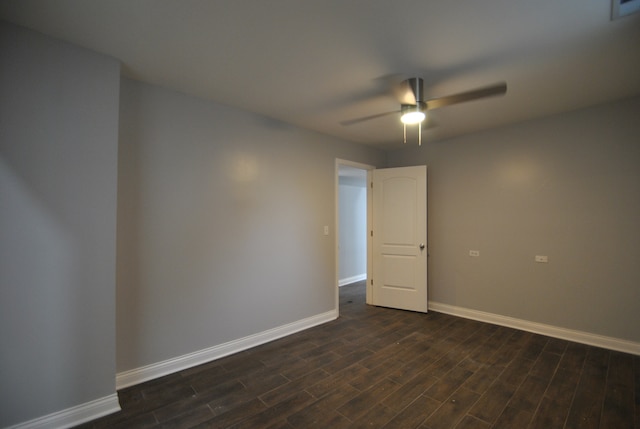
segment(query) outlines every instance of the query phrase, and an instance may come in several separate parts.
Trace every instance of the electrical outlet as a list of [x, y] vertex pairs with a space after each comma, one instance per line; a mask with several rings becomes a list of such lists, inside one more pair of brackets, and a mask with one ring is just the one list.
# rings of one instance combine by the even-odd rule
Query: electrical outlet
[[469, 252], [469, 256], [474, 257], [478, 257], [480, 254], [481, 253], [477, 250], [470, 250]]
[[544, 255], [536, 255], [535, 258], [535, 262], [540, 263], [548, 263], [548, 256]]

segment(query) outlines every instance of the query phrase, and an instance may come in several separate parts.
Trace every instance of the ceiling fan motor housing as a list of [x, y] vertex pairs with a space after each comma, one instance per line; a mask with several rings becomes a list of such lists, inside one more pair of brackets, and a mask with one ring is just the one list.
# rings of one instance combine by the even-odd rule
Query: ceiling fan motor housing
[[408, 89], [412, 92], [415, 99], [416, 105], [424, 101], [424, 96], [423, 92], [424, 84], [422, 78], [411, 78], [404, 80], [405, 84], [409, 87]]

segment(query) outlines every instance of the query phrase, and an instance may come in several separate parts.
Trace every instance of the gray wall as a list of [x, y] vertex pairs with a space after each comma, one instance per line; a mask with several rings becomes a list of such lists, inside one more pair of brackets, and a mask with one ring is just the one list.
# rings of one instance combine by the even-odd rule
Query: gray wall
[[0, 23], [0, 410], [0, 428], [115, 394], [115, 255], [119, 62], [6, 24]]
[[366, 264], [367, 256], [367, 217], [366, 178], [347, 177], [339, 177], [339, 281], [366, 274], [367, 270]]
[[[634, 341], [640, 341], [640, 227], [640, 97], [440, 142], [389, 153], [390, 166], [428, 164], [428, 176], [429, 292], [431, 301]], [[534, 255], [549, 255], [549, 264], [534, 264]], [[471, 249], [480, 251], [480, 257], [472, 258], [467, 255]]]
[[[334, 173], [336, 157], [381, 166], [386, 161], [384, 152], [343, 142], [224, 106], [138, 82], [123, 80], [121, 90], [118, 209], [117, 290], [117, 371], [121, 372], [207, 348], [335, 309]], [[323, 236], [323, 225], [330, 226], [330, 235]]]

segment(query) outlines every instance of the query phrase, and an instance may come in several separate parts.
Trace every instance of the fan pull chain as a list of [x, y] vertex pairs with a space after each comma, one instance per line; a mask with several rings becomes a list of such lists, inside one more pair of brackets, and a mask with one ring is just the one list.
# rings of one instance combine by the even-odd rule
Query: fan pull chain
[[403, 124], [403, 143], [407, 144], [406, 143], [406, 124]]
[[418, 126], [418, 134], [419, 140], [418, 138], [419, 144], [420, 147], [421, 145], [421, 135], [422, 123], [419, 123]]

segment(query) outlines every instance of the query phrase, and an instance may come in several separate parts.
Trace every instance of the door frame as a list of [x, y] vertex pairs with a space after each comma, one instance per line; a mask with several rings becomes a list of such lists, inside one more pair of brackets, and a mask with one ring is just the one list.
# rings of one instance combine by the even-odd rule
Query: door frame
[[[372, 218], [372, 192], [370, 184], [371, 182], [371, 171], [377, 168], [376, 166], [357, 162], [350, 161], [345, 159], [335, 158], [334, 171], [334, 196], [335, 200], [334, 205], [334, 215], [334, 275], [335, 305], [336, 316], [339, 316], [339, 240], [340, 236], [339, 225], [339, 170], [340, 166], [345, 166], [352, 167], [367, 171], [367, 190], [366, 195], [367, 201], [366, 214], [366, 218], [367, 231], [371, 231], [372, 226], [371, 222]], [[372, 243], [371, 238], [369, 233], [367, 233], [367, 253], [366, 257], [367, 263], [366, 296], [366, 301], [369, 305], [371, 294], [370, 286], [372, 255], [371, 247]]]

